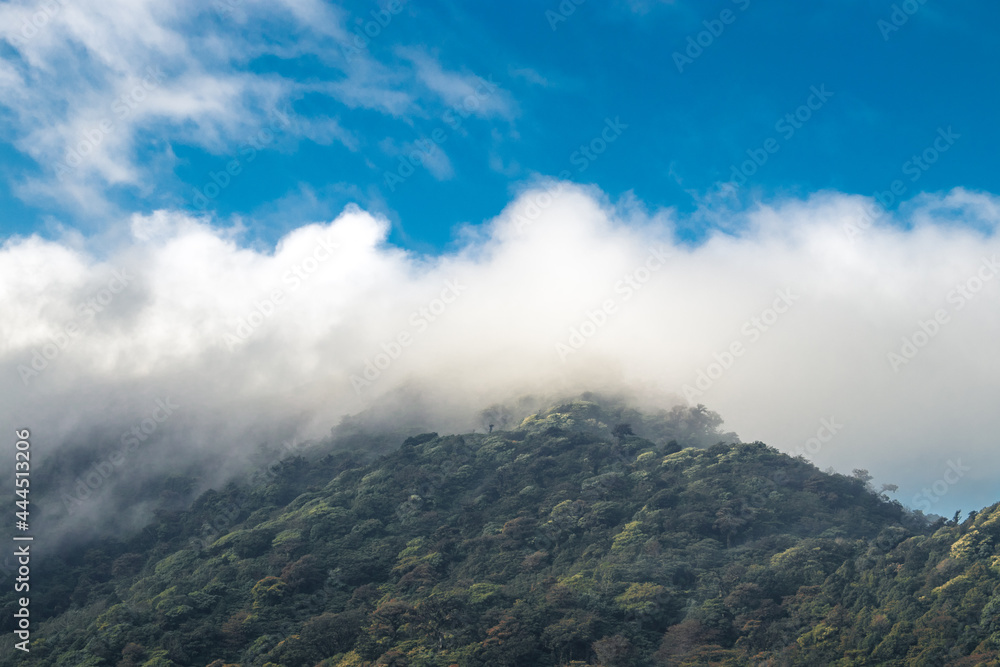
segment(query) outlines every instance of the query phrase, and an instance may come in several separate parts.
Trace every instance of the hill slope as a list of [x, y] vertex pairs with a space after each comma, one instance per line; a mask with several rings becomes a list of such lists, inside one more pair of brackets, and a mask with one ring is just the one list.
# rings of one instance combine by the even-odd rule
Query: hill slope
[[[208, 492], [185, 512], [162, 513], [139, 537], [91, 546], [42, 573], [33, 613], [49, 619], [35, 627], [32, 653], [19, 664], [66, 665], [360, 666], [365, 665], [599, 665], [769, 664], [996, 664], [1000, 637], [1000, 555], [1000, 511], [992, 507], [960, 525], [927, 522], [866, 488], [862, 480], [825, 473], [756, 442], [681, 448], [711, 441], [721, 420], [703, 410], [680, 410], [651, 417], [577, 401], [530, 417], [509, 432], [408, 438], [398, 450], [368, 463], [352, 452], [286, 460], [261, 484]], [[643, 438], [613, 427], [625, 418]], [[15, 653], [5, 639], [5, 661]], [[8, 593], [4, 618], [14, 601]]]

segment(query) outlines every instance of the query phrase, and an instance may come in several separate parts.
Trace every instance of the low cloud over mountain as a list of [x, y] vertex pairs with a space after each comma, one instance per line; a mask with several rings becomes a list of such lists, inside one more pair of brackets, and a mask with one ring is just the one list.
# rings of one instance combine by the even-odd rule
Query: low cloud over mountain
[[446, 431], [478, 428], [482, 408], [527, 394], [553, 396], [589, 390], [626, 391], [644, 405], [707, 404], [745, 441], [757, 439], [840, 470], [868, 467], [878, 482], [897, 482], [904, 504], [940, 514], [990, 503], [1000, 460], [995, 444], [1000, 420], [993, 404], [1000, 389], [1000, 357], [992, 353], [999, 328], [995, 197], [962, 190], [917, 197], [890, 215], [865, 198], [834, 193], [780, 200], [742, 212], [707, 205], [692, 215], [722, 231], [694, 244], [680, 240], [677, 231], [691, 221], [670, 210], [651, 213], [633, 199], [610, 202], [598, 191], [550, 181], [523, 192], [490, 223], [462, 231], [455, 249], [430, 258], [389, 245], [388, 221], [351, 206], [332, 222], [305, 225], [287, 234], [273, 249], [245, 246], [240, 232], [169, 210], [132, 218], [130, 241], [98, 257], [75, 235], [53, 242], [35, 236], [9, 239], [0, 252], [4, 423], [32, 430], [35, 453], [41, 460], [63, 457], [66, 480], [109, 460], [108, 489], [131, 475], [195, 466], [209, 485], [245, 466], [260, 445], [325, 436], [343, 418], [408, 390], [409, 419]]

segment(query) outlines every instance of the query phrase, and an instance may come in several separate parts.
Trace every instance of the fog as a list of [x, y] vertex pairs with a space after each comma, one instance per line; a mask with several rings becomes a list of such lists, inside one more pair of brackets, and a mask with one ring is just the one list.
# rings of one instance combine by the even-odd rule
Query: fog
[[[866, 467], [879, 483], [899, 484], [898, 500], [911, 507], [944, 515], [993, 503], [999, 466], [1000, 376], [996, 197], [962, 190], [914, 198], [895, 213], [884, 213], [863, 197], [827, 192], [735, 210], [708, 202], [693, 214], [647, 210], [632, 197], [610, 202], [601, 192], [565, 183], [538, 181], [484, 223], [455, 231], [455, 245], [438, 256], [424, 256], [388, 244], [389, 222], [352, 206], [334, 220], [301, 225], [269, 249], [247, 241], [246, 230], [171, 210], [131, 218], [127, 242], [98, 256], [84, 237], [8, 239], [0, 251], [2, 421], [8, 430], [30, 428], [36, 485], [50, 498], [52, 522], [74, 523], [84, 516], [131, 528], [148, 519], [150, 507], [139, 504], [108, 518], [105, 502], [159, 475], [198, 474], [200, 489], [219, 484], [260, 461], [261, 448], [326, 438], [343, 417], [369, 410], [385, 430], [482, 431], [481, 409], [523, 396], [565, 396], [586, 391], [625, 392], [643, 408], [702, 403], [723, 416], [726, 429], [844, 472]], [[694, 243], [678, 238], [694, 221], [720, 230]]]

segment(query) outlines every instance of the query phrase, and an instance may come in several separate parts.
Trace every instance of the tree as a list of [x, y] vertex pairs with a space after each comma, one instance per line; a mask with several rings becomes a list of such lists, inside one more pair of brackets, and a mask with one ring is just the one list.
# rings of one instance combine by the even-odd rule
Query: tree
[[631, 425], [626, 423], [620, 423], [615, 426], [612, 431], [612, 435], [618, 440], [619, 444], [623, 441], [625, 437], [634, 435]]
[[603, 638], [593, 643], [592, 647], [599, 663], [603, 667], [627, 667], [633, 663], [632, 658], [632, 646], [629, 640], [620, 634]]
[[552, 651], [557, 660], [557, 664], [564, 664], [564, 661], [573, 659], [574, 655], [581, 655], [585, 657], [586, 649], [590, 643], [594, 623], [591, 614], [583, 615], [573, 614], [550, 625], [543, 631], [541, 637], [544, 645]]
[[129, 642], [122, 650], [122, 659], [119, 663], [119, 667], [135, 667], [143, 662], [146, 651], [144, 647], [134, 642]]
[[732, 537], [738, 533], [743, 527], [747, 525], [752, 517], [752, 512], [745, 509], [736, 509], [729, 505], [725, 505], [716, 512], [716, 520], [712, 526], [726, 535], [726, 544], [727, 548], [731, 548]]
[[301, 635], [304, 640], [314, 646], [322, 655], [327, 656], [348, 650], [354, 643], [359, 633], [365, 614], [358, 609], [339, 613], [325, 612], [321, 615], [312, 617], [303, 624]]
[[486, 664], [504, 667], [514, 667], [518, 665], [532, 664], [529, 658], [535, 650], [535, 638], [528, 628], [523, 624], [511, 613], [507, 613], [502, 616], [499, 623], [487, 630], [486, 637], [480, 644], [480, 654]]
[[325, 575], [319, 566], [318, 558], [311, 554], [307, 554], [299, 559], [286, 565], [282, 571], [280, 578], [286, 582], [293, 591], [305, 590], [318, 585], [325, 579]]
[[277, 604], [285, 595], [288, 587], [285, 581], [273, 576], [267, 576], [257, 582], [254, 586], [251, 592], [253, 600], [253, 608], [257, 609]]
[[630, 618], [656, 620], [666, 612], [665, 607], [670, 598], [670, 592], [663, 586], [649, 582], [632, 583], [625, 592], [614, 598], [617, 606], [627, 614]]
[[495, 404], [480, 413], [480, 423], [491, 432], [495, 426], [501, 430], [505, 430], [510, 426], [514, 419], [512, 413], [506, 406], [499, 404]]
[[669, 455], [679, 452], [683, 449], [676, 440], [672, 439], [664, 445], [663, 455]]

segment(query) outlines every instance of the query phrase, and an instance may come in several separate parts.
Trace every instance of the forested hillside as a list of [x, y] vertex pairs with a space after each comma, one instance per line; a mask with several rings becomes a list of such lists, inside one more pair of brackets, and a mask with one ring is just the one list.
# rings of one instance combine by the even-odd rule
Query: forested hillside
[[82, 546], [35, 574], [31, 656], [12, 650], [10, 626], [13, 593], [4, 594], [4, 664], [87, 666], [347, 666], [708, 665], [995, 665], [1000, 647], [1000, 511], [993, 506], [963, 521], [931, 522], [868, 487], [864, 478], [829, 474], [759, 443], [741, 443], [717, 430], [722, 421], [706, 410], [679, 408], [652, 416], [577, 400], [491, 433], [412, 436], [390, 453], [371, 461], [355, 450], [287, 459], [260, 484], [237, 484], [204, 494], [186, 511], [163, 512], [139, 535]]

